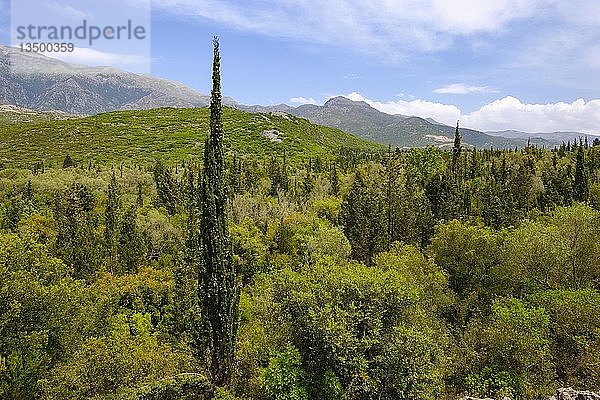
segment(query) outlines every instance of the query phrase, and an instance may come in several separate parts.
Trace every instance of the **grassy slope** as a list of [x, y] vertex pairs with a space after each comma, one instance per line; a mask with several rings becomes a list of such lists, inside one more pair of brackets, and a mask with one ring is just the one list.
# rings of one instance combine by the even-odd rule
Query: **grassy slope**
[[[83, 161], [91, 160], [108, 163], [125, 161], [143, 163], [156, 159], [173, 160], [185, 158], [201, 158], [204, 141], [208, 132], [209, 112], [208, 108], [182, 109], [165, 108], [145, 111], [120, 111], [84, 118], [15, 125], [0, 126], [0, 160], [9, 165], [22, 166], [38, 161], [61, 163], [68, 152], [74, 160]], [[224, 113], [225, 145], [228, 152], [257, 155], [283, 154], [284, 150], [291, 159], [319, 156], [325, 158], [335, 155], [340, 148], [350, 148], [361, 151], [381, 150], [382, 146], [358, 138], [333, 128], [314, 125], [301, 118], [263, 114], [252, 114], [241, 111], [225, 108]], [[274, 129], [285, 133], [282, 143], [275, 143], [262, 136], [262, 131]]]

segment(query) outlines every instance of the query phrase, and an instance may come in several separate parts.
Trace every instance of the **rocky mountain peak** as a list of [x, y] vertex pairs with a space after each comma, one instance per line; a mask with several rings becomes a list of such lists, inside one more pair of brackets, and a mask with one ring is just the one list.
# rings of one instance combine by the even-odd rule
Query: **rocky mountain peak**
[[344, 107], [359, 108], [359, 107], [366, 108], [370, 108], [372, 107], [363, 101], [354, 101], [348, 98], [341, 96], [337, 96], [328, 100], [324, 105], [324, 107]]

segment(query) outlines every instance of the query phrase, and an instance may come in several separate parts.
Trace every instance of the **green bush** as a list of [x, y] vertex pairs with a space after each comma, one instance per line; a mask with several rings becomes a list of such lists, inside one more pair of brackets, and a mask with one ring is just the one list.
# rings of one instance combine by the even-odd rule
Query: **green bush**
[[269, 361], [269, 365], [262, 371], [261, 376], [262, 384], [266, 398], [270, 400], [306, 400], [308, 397], [302, 382], [304, 374], [301, 367], [301, 360], [299, 351], [293, 347], [289, 347], [284, 350], [274, 355]]

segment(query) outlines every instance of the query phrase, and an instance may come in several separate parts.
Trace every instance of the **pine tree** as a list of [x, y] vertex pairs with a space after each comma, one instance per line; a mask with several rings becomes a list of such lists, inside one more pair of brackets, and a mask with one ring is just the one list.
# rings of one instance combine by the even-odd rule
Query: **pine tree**
[[357, 171], [352, 185], [348, 194], [343, 201], [340, 212], [340, 216], [343, 226], [344, 233], [350, 242], [352, 249], [352, 257], [357, 260], [364, 261], [369, 267], [372, 263], [373, 257], [385, 248], [387, 239], [386, 218], [384, 206], [384, 201], [376, 190], [368, 185], [360, 171]]
[[137, 190], [136, 205], [140, 207], [143, 206], [143, 193], [142, 186], [141, 182], [138, 182], [137, 185]]
[[307, 170], [306, 176], [302, 183], [302, 193], [305, 198], [308, 199], [313, 191], [315, 186], [315, 178], [312, 172], [308, 171]]
[[330, 174], [331, 191], [334, 196], [335, 196], [339, 195], [340, 191], [340, 186], [336, 163], [334, 162], [331, 169]]
[[155, 165], [153, 175], [156, 187], [157, 197], [157, 205], [165, 207], [169, 215], [173, 215], [177, 212], [178, 198], [178, 192], [177, 183], [171, 172], [171, 170], [167, 168], [159, 161]]
[[212, 382], [218, 386], [227, 384], [231, 375], [238, 316], [237, 312], [240, 292], [234, 264], [232, 258], [232, 250], [227, 227], [226, 207], [227, 203], [224, 162], [222, 114], [222, 101], [220, 77], [220, 59], [218, 38], [214, 37], [214, 56], [212, 77], [213, 83], [210, 107], [210, 135], [205, 144], [202, 189], [202, 248], [203, 262], [199, 277], [199, 293], [202, 310], [210, 337], [210, 370]]
[[475, 146], [472, 151], [472, 154], [470, 168], [470, 177], [471, 179], [475, 179], [477, 177], [479, 169], [478, 159], [477, 150]]
[[34, 200], [33, 199], [33, 189], [31, 180], [29, 180], [23, 192], [22, 196], [23, 200], [28, 201]]
[[119, 207], [120, 209], [118, 189], [114, 172], [113, 173], [108, 187], [107, 196], [107, 201], [105, 211], [105, 229], [104, 234], [106, 250], [109, 256], [109, 260], [111, 271], [111, 273], [115, 273], [113, 269], [116, 262], [116, 253], [118, 217]]
[[67, 154], [64, 159], [62, 168], [64, 169], [75, 166], [75, 162], [74, 162], [69, 154]]
[[62, 259], [71, 271], [76, 279], [92, 279], [102, 259], [97, 255], [102, 254], [102, 238], [96, 234], [97, 227], [91, 214], [94, 204], [94, 197], [88, 187], [75, 182], [67, 191], [55, 198], [55, 210], [54, 217], [57, 223], [56, 252], [58, 257]]
[[583, 145], [579, 144], [576, 159], [576, 165], [573, 188], [573, 196], [576, 201], [584, 202], [588, 200], [589, 191], [586, 173], [585, 169], [584, 150]]
[[455, 132], [454, 143], [452, 151], [452, 172], [456, 175], [458, 171], [459, 161], [461, 153], [462, 148], [461, 141], [461, 135], [459, 129], [459, 122], [457, 121], [456, 129]]
[[127, 273], [135, 273], [142, 261], [145, 253], [145, 246], [137, 224], [137, 210], [135, 205], [131, 205], [124, 213], [120, 226], [118, 242], [118, 253], [121, 264]]

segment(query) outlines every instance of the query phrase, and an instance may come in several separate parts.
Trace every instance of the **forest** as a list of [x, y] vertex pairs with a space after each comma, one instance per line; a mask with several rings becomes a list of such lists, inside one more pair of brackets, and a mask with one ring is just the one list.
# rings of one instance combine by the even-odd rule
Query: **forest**
[[82, 149], [60, 155], [61, 162], [2, 166], [0, 180], [0, 398], [8, 400], [58, 399], [133, 400], [203, 399], [301, 400], [306, 399], [456, 399], [463, 395], [515, 399], [541, 399], [566, 386], [589, 390], [600, 390], [600, 143], [586, 138], [554, 148], [478, 149], [462, 145], [458, 124], [451, 151], [431, 147], [402, 150], [350, 142], [326, 149], [318, 143], [304, 153], [274, 152], [268, 138], [260, 151], [240, 151], [223, 130], [223, 109], [221, 103], [219, 48], [215, 41], [212, 102], [206, 114], [208, 135], [195, 157], [179, 156], [153, 159], [152, 152], [93, 159]]

